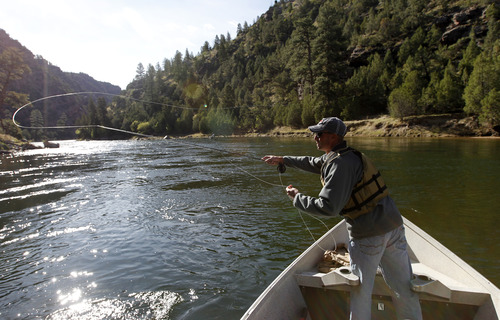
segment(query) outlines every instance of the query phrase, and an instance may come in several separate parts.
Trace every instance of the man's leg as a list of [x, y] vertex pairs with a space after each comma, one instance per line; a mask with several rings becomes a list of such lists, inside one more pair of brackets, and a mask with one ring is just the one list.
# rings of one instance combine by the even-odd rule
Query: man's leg
[[371, 317], [371, 297], [375, 278], [378, 266], [386, 245], [389, 236], [378, 236], [351, 240], [349, 244], [349, 252], [351, 260], [351, 264], [352, 272], [360, 278], [360, 285], [351, 287], [350, 320], [369, 320]]
[[391, 236], [386, 249], [380, 263], [386, 283], [390, 286], [393, 292], [392, 299], [398, 315], [398, 319], [403, 319], [422, 320], [421, 308], [419, 301], [418, 294], [411, 290], [411, 286], [412, 270], [410, 261], [407, 250], [407, 244], [404, 232], [404, 227], [402, 226], [391, 232]]

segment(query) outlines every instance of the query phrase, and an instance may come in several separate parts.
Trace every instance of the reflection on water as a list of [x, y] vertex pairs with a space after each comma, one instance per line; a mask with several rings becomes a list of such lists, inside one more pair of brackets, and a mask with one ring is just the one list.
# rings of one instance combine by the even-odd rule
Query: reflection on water
[[[308, 229], [316, 239], [326, 231], [323, 223], [305, 215], [306, 227], [286, 196], [281, 185], [293, 184], [306, 193], [317, 195], [320, 185], [318, 176], [289, 169], [280, 179], [276, 169], [255, 160], [266, 154], [319, 155], [311, 139], [232, 138], [194, 141], [199, 147], [169, 140], [147, 141], [61, 141], [59, 149], [32, 150], [0, 159], [0, 318], [37, 319], [238, 319], [261, 291], [297, 256], [313, 241]], [[498, 285], [500, 281], [497, 261], [500, 252], [499, 235], [495, 225], [499, 204], [495, 192], [500, 186], [500, 141], [472, 139], [383, 139], [351, 138], [352, 145], [367, 153], [381, 170], [394, 198], [405, 215]], [[330, 228], [340, 220], [322, 219]], [[212, 148], [219, 148], [235, 153], [219, 153]]]
[[136, 293], [117, 299], [103, 299], [92, 301], [84, 300], [80, 302], [81, 294], [81, 290], [75, 289], [72, 293], [61, 299], [65, 300], [69, 297], [69, 301], [62, 301], [61, 304], [64, 305], [73, 299], [75, 303], [66, 308], [58, 310], [50, 315], [45, 319], [50, 320], [82, 319], [82, 320], [105, 319], [168, 319], [172, 308], [177, 304], [183, 301], [182, 297], [178, 294], [164, 291]]

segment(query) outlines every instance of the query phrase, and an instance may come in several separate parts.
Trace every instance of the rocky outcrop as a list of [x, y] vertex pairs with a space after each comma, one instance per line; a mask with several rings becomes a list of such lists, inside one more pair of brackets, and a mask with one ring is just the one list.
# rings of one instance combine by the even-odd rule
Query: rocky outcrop
[[472, 26], [466, 25], [461, 25], [453, 28], [444, 32], [440, 40], [442, 44], [449, 45], [456, 43], [459, 39], [464, 37], [468, 35], [470, 33], [471, 27]]
[[485, 8], [479, 7], [472, 7], [455, 13], [448, 16], [439, 18], [436, 25], [441, 26], [445, 26], [445, 31], [441, 38], [441, 43], [447, 45], [452, 45], [462, 38], [468, 36], [471, 30], [474, 30], [476, 37], [481, 37], [486, 34], [487, 24], [484, 13]]
[[[463, 10], [455, 9], [458, 11], [441, 16], [435, 18], [431, 23], [443, 32], [440, 41], [444, 45], [451, 45], [457, 43], [460, 39], [468, 37], [471, 31], [473, 31], [477, 39], [481, 39], [486, 36], [488, 29], [487, 21], [485, 15], [486, 7], [471, 7]], [[358, 45], [352, 49], [348, 61], [350, 66], [356, 68], [364, 65], [368, 65], [368, 59], [372, 54], [377, 53], [383, 57], [389, 48], [393, 53], [397, 53], [402, 41], [394, 43], [396, 44], [377, 47], [371, 47]], [[431, 25], [421, 26], [430, 29]]]

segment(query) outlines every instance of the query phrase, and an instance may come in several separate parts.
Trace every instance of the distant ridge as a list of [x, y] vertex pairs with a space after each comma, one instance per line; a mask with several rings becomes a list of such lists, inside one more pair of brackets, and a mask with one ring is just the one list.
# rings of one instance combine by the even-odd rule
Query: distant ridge
[[[25, 74], [23, 79], [13, 82], [7, 89], [11, 91], [28, 94], [30, 101], [33, 101], [48, 96], [65, 93], [76, 92], [100, 92], [114, 94], [120, 94], [122, 88], [107, 82], [97, 81], [88, 74], [82, 73], [64, 72], [57, 66], [46, 60], [41, 56], [34, 54], [17, 40], [11, 38], [5, 30], [0, 29], [0, 52], [10, 47], [18, 48], [23, 53], [24, 62], [28, 65], [31, 70], [31, 74]], [[79, 96], [62, 99], [55, 99], [44, 106], [48, 108], [46, 111], [46, 125], [55, 125], [63, 113], [67, 116], [67, 124], [74, 124], [78, 118], [82, 116], [82, 107], [87, 104], [87, 97]], [[19, 121], [29, 121], [29, 112], [23, 112], [20, 116]], [[16, 106], [10, 106], [11, 110], [16, 108]]]

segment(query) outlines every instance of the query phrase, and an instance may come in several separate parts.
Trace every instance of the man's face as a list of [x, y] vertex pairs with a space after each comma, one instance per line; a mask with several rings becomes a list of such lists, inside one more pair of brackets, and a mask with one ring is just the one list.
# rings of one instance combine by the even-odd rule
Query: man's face
[[326, 152], [330, 152], [333, 148], [338, 142], [337, 135], [332, 133], [326, 132], [319, 132], [314, 135], [314, 137], [318, 150]]

